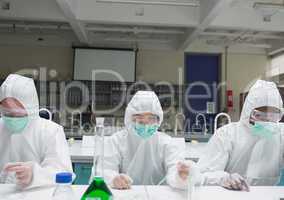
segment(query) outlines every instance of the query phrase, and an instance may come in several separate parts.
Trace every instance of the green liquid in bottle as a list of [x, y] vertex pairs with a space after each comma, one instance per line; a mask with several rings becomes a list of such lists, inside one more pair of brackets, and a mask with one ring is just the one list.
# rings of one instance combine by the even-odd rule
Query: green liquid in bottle
[[104, 181], [105, 180], [101, 177], [95, 177], [90, 185], [86, 191], [83, 195], [81, 199], [82, 200], [112, 200], [112, 194], [111, 192]]

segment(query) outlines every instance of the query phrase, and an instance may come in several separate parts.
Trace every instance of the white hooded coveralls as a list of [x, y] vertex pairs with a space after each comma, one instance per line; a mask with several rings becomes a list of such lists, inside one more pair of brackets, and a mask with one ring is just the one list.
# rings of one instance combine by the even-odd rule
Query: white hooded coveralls
[[219, 128], [208, 143], [207, 150], [198, 162], [198, 166], [202, 174], [202, 185], [216, 185], [220, 184], [221, 179], [225, 177], [229, 174], [237, 173], [247, 179], [248, 183], [253, 186], [256, 185], [274, 185], [279, 182], [280, 174], [283, 164], [283, 147], [284, 143], [283, 138], [283, 127], [281, 123], [279, 124], [280, 128], [280, 132], [274, 135], [271, 139], [267, 139], [252, 135], [251, 130], [251, 125], [249, 121], [252, 111], [256, 108], [266, 106], [274, 107], [282, 110], [283, 104], [279, 91], [274, 83], [260, 80], [258, 80], [251, 88], [245, 101], [239, 122], [229, 124], [223, 127]]
[[[166, 181], [171, 185], [175, 186], [179, 183], [176, 177], [176, 164], [180, 157], [180, 153], [177, 148], [172, 142], [171, 137], [158, 131], [152, 138], [144, 139], [137, 135], [133, 127], [132, 117], [133, 115], [147, 112], [155, 114], [159, 117], [159, 125], [161, 125], [163, 118], [163, 112], [158, 98], [154, 92], [148, 91], [138, 91], [129, 103], [126, 109], [124, 123], [125, 121], [125, 129], [112, 135], [107, 144], [104, 161], [104, 173], [105, 179], [108, 184], [112, 184], [112, 180], [121, 173], [126, 174], [132, 178], [134, 185], [156, 185], [166, 177]], [[93, 171], [93, 177], [94, 175], [94, 169]]]
[[[55, 175], [59, 172], [72, 172], [72, 166], [69, 154], [68, 146], [64, 135], [63, 127], [49, 120], [43, 119], [39, 117], [39, 103], [37, 94], [33, 80], [19, 75], [10, 74], [1, 86], [0, 91], [0, 101], [8, 97], [12, 97], [18, 100], [24, 107], [28, 114], [29, 121], [23, 132], [16, 134], [11, 134], [4, 124], [2, 119], [0, 119], [0, 172], [2, 172], [6, 164], [17, 162], [31, 162], [33, 167], [33, 177], [32, 182], [29, 187], [35, 187], [55, 184]], [[10, 178], [9, 181], [14, 180]]]

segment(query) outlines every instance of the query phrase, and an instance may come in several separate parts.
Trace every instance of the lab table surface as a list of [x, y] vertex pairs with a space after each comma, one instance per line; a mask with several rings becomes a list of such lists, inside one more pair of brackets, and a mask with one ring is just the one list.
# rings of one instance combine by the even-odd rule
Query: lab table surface
[[[200, 187], [196, 189], [195, 198], [194, 200], [280, 200], [280, 198], [284, 198], [284, 187], [279, 187], [275, 186], [271, 187], [250, 187], [250, 192], [235, 191], [227, 190], [221, 187], [213, 186], [209, 186], [205, 187]], [[174, 189], [167, 186], [147, 186], [146, 189], [148, 194], [148, 198], [152, 200], [187, 200], [187, 192]]]
[[[196, 200], [207, 200], [211, 199], [226, 200], [280, 200], [280, 198], [284, 198], [284, 187], [251, 187], [249, 192], [233, 191], [227, 190], [221, 187], [214, 186], [208, 187], [200, 187], [196, 189]], [[114, 196], [114, 200], [187, 200], [187, 192], [179, 190], [173, 189], [167, 186], [133, 186], [131, 190], [112, 190]], [[14, 199], [29, 200], [50, 200], [55, 187], [33, 189], [25, 191], [18, 191], [14, 185], [0, 185], [0, 199], [10, 200]], [[72, 187], [74, 192], [74, 199], [79, 200], [82, 195], [88, 186], [73, 185]]]
[[[36, 188], [23, 191], [19, 191], [16, 187], [15, 185], [7, 184], [1, 185], [0, 183], [0, 199], [3, 200], [52, 200], [52, 195], [55, 188], [55, 187]], [[114, 198], [114, 200], [146, 200], [148, 199], [146, 191], [145, 186], [133, 186], [131, 190], [111, 190], [113, 194]], [[70, 186], [72, 187], [74, 193], [73, 196], [75, 198], [71, 200], [80, 200], [83, 194], [86, 190], [88, 186], [86, 185], [74, 185]]]
[[94, 148], [90, 147], [83, 147], [82, 145], [82, 141], [80, 140], [76, 140], [73, 144], [69, 145], [69, 151], [71, 158], [72, 162], [75, 163], [77, 162], [82, 163], [91, 163], [93, 162], [94, 152]]
[[[69, 146], [69, 150], [72, 162], [75, 163], [91, 163], [93, 162], [94, 148], [92, 147], [84, 147], [81, 140], [75, 140], [74, 143]], [[197, 161], [203, 153], [205, 149], [205, 147], [207, 143], [185, 143], [184, 139], [182, 138], [175, 138], [173, 139], [174, 143], [180, 148], [176, 151], [180, 151], [183, 155], [185, 159], [189, 159], [192, 160]], [[104, 147], [107, 148], [107, 145]]]

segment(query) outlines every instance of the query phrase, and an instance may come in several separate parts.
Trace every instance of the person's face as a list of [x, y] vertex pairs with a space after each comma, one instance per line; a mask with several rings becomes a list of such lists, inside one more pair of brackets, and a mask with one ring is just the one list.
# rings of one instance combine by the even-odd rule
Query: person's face
[[28, 115], [27, 112], [24, 107], [19, 101], [14, 98], [9, 97], [7, 98], [6, 98], [0, 102], [0, 110], [2, 115], [9, 117], [23, 117]]
[[264, 107], [260, 107], [253, 110], [250, 117], [250, 122], [252, 123], [256, 121], [273, 122], [279, 122], [281, 119], [283, 115], [281, 111], [278, 108], [266, 106], [262, 106]]
[[136, 114], [132, 116], [132, 121], [135, 123], [143, 124], [147, 125], [156, 124], [159, 122], [159, 118], [158, 116], [151, 113], [144, 113], [140, 114]]

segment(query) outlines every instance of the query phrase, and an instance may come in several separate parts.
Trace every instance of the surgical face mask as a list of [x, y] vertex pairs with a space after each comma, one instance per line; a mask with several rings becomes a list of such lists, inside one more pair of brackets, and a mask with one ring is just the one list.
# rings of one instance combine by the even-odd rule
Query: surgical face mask
[[273, 135], [278, 134], [280, 130], [279, 128], [279, 124], [277, 123], [271, 122], [267, 122], [257, 121], [253, 123], [255, 124], [251, 126], [252, 133], [253, 135], [262, 137], [268, 139], [272, 138]]
[[134, 125], [134, 129], [137, 134], [138, 135], [144, 139], [150, 138], [152, 136], [157, 132], [159, 126], [156, 124], [146, 124], [148, 125], [137, 123]]
[[11, 131], [11, 134], [18, 134], [22, 132], [27, 125], [28, 123], [28, 118], [27, 116], [21, 117], [13, 117], [3, 116], [3, 121], [6, 128]]

